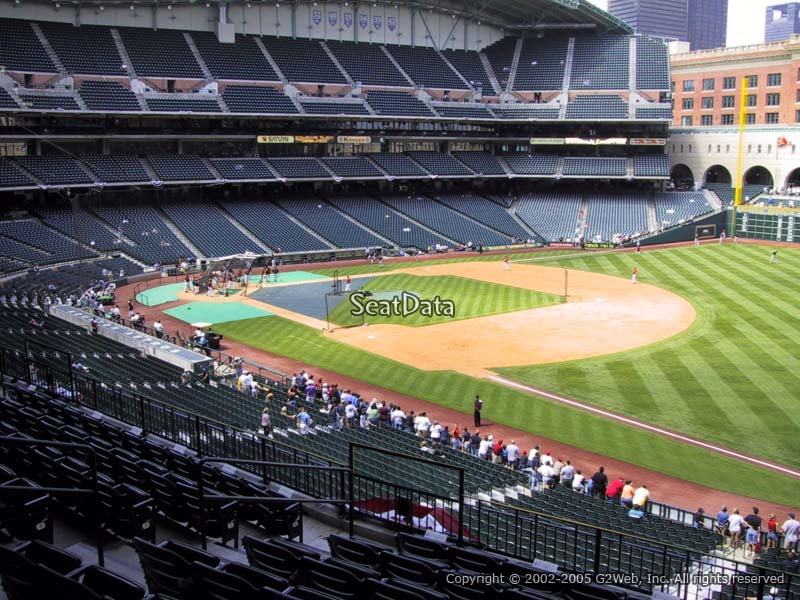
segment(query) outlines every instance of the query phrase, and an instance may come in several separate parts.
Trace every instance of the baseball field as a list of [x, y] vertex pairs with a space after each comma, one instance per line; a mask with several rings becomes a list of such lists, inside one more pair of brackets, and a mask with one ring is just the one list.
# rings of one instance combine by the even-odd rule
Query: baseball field
[[[373, 264], [340, 270], [340, 276], [370, 274], [373, 292], [411, 291], [423, 298], [438, 295], [463, 307], [457, 319], [371, 320], [368, 327], [340, 328], [331, 333], [284, 315], [220, 323], [214, 328], [229, 339], [470, 414], [474, 394], [487, 398], [487, 419], [719, 490], [790, 505], [798, 500], [798, 479], [498, 383], [498, 377], [552, 392], [791, 468], [800, 467], [800, 310], [797, 305], [800, 270], [800, 249], [781, 249], [778, 263], [769, 264], [770, 247], [746, 244], [715, 244], [631, 253], [546, 253], [513, 255], [511, 272], [504, 272], [496, 256], [420, 263], [388, 263], [380, 274]], [[632, 267], [638, 267], [639, 285], [630, 284]], [[566, 270], [568, 275], [567, 303], [562, 303]], [[346, 313], [336, 317], [348, 325]]]

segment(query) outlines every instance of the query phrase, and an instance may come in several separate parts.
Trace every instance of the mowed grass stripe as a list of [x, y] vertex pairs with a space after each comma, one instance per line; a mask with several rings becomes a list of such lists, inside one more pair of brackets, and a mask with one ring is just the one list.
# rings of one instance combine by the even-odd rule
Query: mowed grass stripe
[[[230, 339], [298, 360], [307, 365], [322, 368], [395, 391], [461, 411], [464, 415], [462, 424], [471, 424], [471, 404], [476, 392], [486, 399], [484, 410], [486, 420], [504, 424], [558, 441], [714, 488], [742, 495], [756, 495], [766, 500], [788, 504], [796, 500], [796, 480], [701, 449], [496, 384], [451, 372], [425, 372], [335, 341], [316, 330], [279, 317], [222, 323], [216, 328]], [[578, 465], [586, 472], [594, 469], [598, 465]]]
[[[796, 276], [800, 279], [800, 252], [793, 248], [780, 250], [781, 263], [770, 265], [765, 247], [708, 245], [700, 248], [695, 247], [571, 259], [548, 263], [628, 276], [633, 263], [639, 266], [641, 281], [673, 290], [694, 302], [698, 315], [697, 323], [684, 333], [644, 349], [618, 355], [578, 361], [567, 368], [548, 365], [499, 370], [503, 375], [553, 391], [571, 396], [708, 440], [733, 446], [751, 454], [793, 465], [799, 465], [797, 436], [782, 432], [797, 426], [800, 404], [796, 373], [800, 372], [800, 311], [796, 310], [798, 286]], [[619, 370], [623, 376], [645, 358], [660, 366], [648, 377], [629, 380], [626, 392], [617, 395], [607, 384], [609, 377], [605, 372]], [[639, 400], [640, 395], [652, 395], [657, 390], [658, 411]], [[778, 403], [783, 407], [781, 411], [770, 410]], [[597, 378], [586, 377], [588, 372], [597, 373]], [[581, 377], [563, 375], [581, 372]], [[771, 438], [769, 443], [762, 442], [765, 435]], [[776, 274], [769, 268], [784, 269]]]
[[371, 324], [400, 324], [410, 326], [420, 326], [523, 310], [561, 303], [563, 299], [559, 296], [528, 289], [491, 283], [473, 279], [449, 275], [437, 276], [421, 276], [401, 273], [375, 277], [366, 283], [358, 292], [371, 292], [379, 298], [364, 298], [365, 302], [381, 299], [380, 292], [393, 292], [396, 298], [404, 291], [415, 294], [422, 300], [431, 300], [438, 296], [442, 300], [453, 300], [455, 313], [453, 319], [447, 315], [426, 315], [422, 311], [406, 315], [363, 315], [352, 315], [356, 308], [349, 298], [339, 304], [330, 312], [329, 319], [337, 325], [346, 326], [358, 325], [364, 322]]

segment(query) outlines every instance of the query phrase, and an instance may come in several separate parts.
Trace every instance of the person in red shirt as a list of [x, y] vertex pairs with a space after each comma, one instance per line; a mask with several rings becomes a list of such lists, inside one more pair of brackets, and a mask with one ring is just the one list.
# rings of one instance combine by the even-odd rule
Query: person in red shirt
[[633, 284], [637, 284], [638, 278], [638, 268], [634, 267], [632, 271], [632, 277], [631, 275], [632, 282]]
[[508, 271], [509, 269], [510, 271], [509, 257], [507, 256], [506, 255], [503, 259], [503, 269]]
[[777, 532], [777, 521], [775, 513], [771, 513], [768, 520], [767, 525], [767, 548], [778, 548], [779, 536]]
[[606, 497], [609, 503], [619, 503], [620, 496], [624, 485], [624, 481], [620, 476], [613, 481], [611, 483], [606, 490]]

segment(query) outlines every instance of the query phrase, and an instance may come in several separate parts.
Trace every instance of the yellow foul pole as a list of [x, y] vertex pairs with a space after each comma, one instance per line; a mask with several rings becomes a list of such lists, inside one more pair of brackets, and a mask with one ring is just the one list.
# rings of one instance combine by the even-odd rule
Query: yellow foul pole
[[738, 148], [735, 193], [734, 205], [739, 206], [742, 202], [742, 191], [743, 176], [742, 172], [743, 164], [744, 142], [744, 135], [746, 122], [747, 108], [746, 104], [748, 87], [747, 82], [747, 78], [743, 76], [740, 101], [739, 124], [739, 141]]

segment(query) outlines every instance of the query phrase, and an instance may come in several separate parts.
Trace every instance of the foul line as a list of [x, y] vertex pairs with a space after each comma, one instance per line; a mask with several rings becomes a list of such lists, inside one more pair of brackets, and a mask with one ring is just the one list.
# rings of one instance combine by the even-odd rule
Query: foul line
[[689, 437], [636, 420], [629, 418], [555, 394], [494, 375], [489, 375], [489, 379], [504, 385], [516, 388], [566, 404], [585, 411], [590, 412], [670, 438], [697, 446], [725, 455], [790, 475], [796, 478], [800, 478], [800, 472], [772, 463]]

